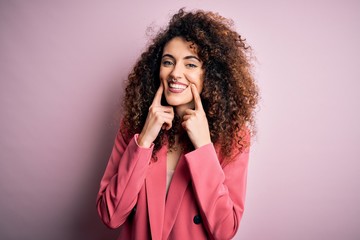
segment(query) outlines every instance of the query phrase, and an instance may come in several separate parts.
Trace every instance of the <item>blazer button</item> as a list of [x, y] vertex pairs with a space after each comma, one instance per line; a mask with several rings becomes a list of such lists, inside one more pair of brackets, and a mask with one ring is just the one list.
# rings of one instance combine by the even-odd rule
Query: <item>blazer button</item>
[[199, 215], [195, 215], [197, 216], [194, 216], [193, 221], [195, 224], [200, 224], [201, 222], [201, 217]]

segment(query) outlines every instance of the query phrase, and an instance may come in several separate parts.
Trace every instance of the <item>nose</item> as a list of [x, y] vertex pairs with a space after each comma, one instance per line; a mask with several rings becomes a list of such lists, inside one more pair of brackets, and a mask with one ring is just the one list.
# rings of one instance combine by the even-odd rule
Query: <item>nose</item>
[[177, 79], [175, 80], [181, 79], [181, 78], [183, 74], [183, 70], [180, 64], [175, 64], [170, 74], [170, 75], [173, 79]]

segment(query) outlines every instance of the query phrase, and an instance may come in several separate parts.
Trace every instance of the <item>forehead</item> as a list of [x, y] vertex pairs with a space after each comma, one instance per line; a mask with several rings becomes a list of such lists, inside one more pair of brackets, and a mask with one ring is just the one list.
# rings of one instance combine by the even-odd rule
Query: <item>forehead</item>
[[164, 47], [163, 54], [170, 53], [176, 53], [180, 54], [189, 55], [189, 54], [197, 56], [197, 49], [195, 44], [191, 42], [185, 40], [184, 38], [180, 37], [175, 37], [168, 41]]

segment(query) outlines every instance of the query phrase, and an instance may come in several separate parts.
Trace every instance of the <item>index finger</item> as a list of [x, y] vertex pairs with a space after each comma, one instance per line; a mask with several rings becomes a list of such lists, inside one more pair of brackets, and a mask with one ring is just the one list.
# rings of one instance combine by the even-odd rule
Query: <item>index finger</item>
[[199, 109], [203, 109], [202, 102], [201, 103], [201, 98], [198, 91], [196, 86], [194, 85], [196, 84], [191, 84], [191, 88], [194, 100], [195, 106], [195, 110]]
[[161, 106], [161, 101], [163, 90], [163, 86], [161, 82], [160, 85], [157, 91], [153, 100], [152, 104], [157, 106]]

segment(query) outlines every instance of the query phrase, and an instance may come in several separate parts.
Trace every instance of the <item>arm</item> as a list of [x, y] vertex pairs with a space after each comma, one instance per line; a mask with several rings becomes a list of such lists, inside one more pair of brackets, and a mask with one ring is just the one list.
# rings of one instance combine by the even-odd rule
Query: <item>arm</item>
[[[247, 148], [240, 154], [233, 156], [233, 161], [222, 168], [215, 150], [210, 138], [210, 134], [206, 115], [204, 111], [199, 93], [195, 85], [191, 83], [191, 88], [195, 105], [195, 109], [186, 109], [183, 118], [182, 126], [186, 130], [195, 150], [185, 155], [192, 179], [193, 186], [204, 224], [211, 236], [216, 239], [231, 239], [235, 234], [238, 228], [244, 210], [244, 206], [249, 149]], [[250, 134], [246, 134], [245, 142], [249, 142]]]
[[231, 239], [236, 233], [240, 223], [244, 209], [248, 160], [249, 154], [249, 148], [242, 153], [237, 155], [234, 160], [222, 169], [215, 151], [213, 144], [207, 144], [185, 155], [190, 171], [192, 179], [194, 191], [198, 202], [204, 225], [208, 230], [210, 234], [215, 239]]
[[158, 135], [161, 128], [167, 130], [171, 128], [174, 115], [173, 108], [169, 106], [161, 106], [161, 100], [163, 89], [162, 83], [160, 84], [149, 110], [145, 123], [139, 136], [136, 133], [127, 146], [120, 131], [118, 132], [113, 150], [106, 170], [100, 184], [100, 188], [97, 199], [97, 206], [98, 212], [101, 218], [106, 225], [112, 228], [118, 227], [125, 222], [127, 218], [137, 201], [138, 195], [144, 183], [144, 181], [154, 146], [153, 142]]
[[107, 166], [103, 177], [100, 183], [100, 189], [97, 198], [97, 208], [99, 216], [106, 225], [111, 228], [116, 228], [124, 223], [137, 201], [138, 194], [143, 184], [152, 154], [153, 143], [150, 148], [142, 148], [137, 143], [137, 139], [138, 135], [135, 135], [130, 141], [128, 145], [126, 144], [122, 135], [119, 131], [116, 137], [114, 146]]

